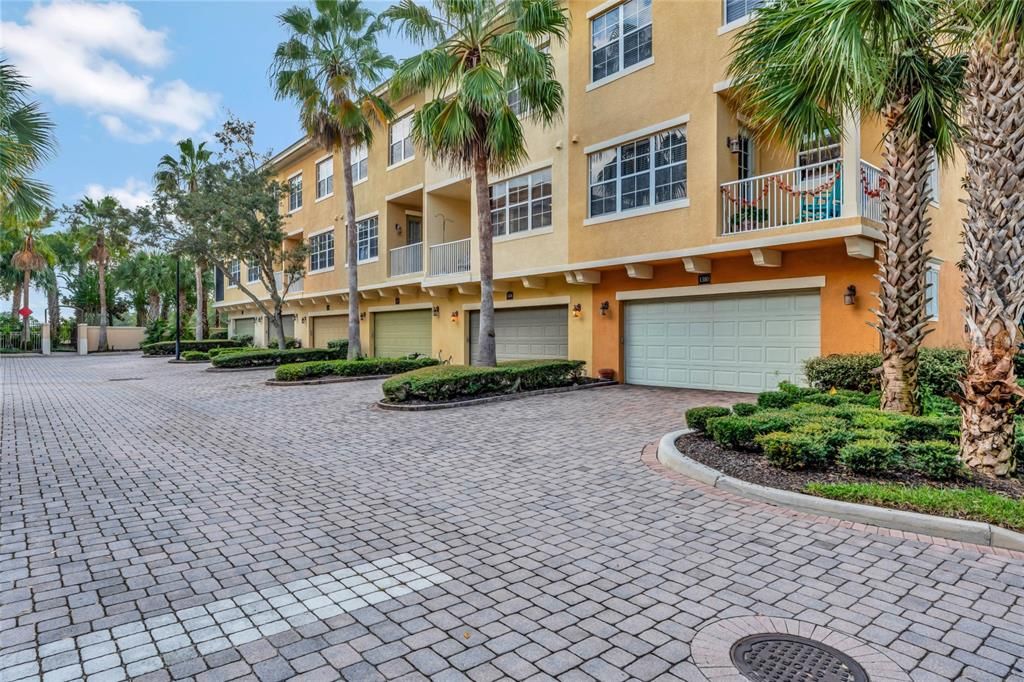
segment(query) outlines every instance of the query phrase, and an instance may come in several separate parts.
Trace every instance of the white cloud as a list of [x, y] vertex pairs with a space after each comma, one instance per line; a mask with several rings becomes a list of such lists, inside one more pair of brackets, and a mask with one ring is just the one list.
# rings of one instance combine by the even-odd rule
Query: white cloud
[[120, 187], [106, 187], [97, 183], [87, 185], [84, 192], [86, 196], [95, 199], [101, 199], [106, 196], [111, 196], [117, 199], [127, 208], [134, 209], [150, 203], [152, 199], [152, 188], [150, 184], [130, 176]]
[[171, 139], [200, 130], [216, 111], [217, 95], [196, 90], [180, 79], [158, 82], [149, 71], [167, 64], [170, 57], [165, 33], [145, 27], [137, 9], [117, 2], [97, 4], [74, 0], [34, 6], [25, 14], [25, 23], [3, 22], [0, 26], [0, 47], [37, 90], [48, 93], [59, 103], [77, 106], [97, 115], [111, 135], [137, 142], [166, 137]]

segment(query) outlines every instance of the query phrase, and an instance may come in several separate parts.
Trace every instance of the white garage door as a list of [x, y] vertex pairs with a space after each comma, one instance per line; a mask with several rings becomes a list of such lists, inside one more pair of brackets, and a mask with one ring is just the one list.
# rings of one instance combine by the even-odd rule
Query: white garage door
[[313, 347], [326, 348], [329, 341], [346, 339], [348, 338], [347, 327], [347, 316], [343, 315], [332, 315], [328, 316], [319, 316], [309, 317], [312, 321], [312, 340], [311, 344]]
[[[566, 306], [555, 307], [502, 309], [495, 310], [495, 335], [497, 360], [501, 360], [568, 358], [568, 310]], [[472, 312], [470, 320], [470, 342], [471, 356], [475, 364], [478, 354], [479, 322], [479, 312]]]
[[753, 392], [775, 389], [781, 381], [803, 383], [802, 361], [820, 353], [820, 300], [817, 291], [780, 294], [712, 297], [701, 299], [664, 300], [629, 302], [625, 308], [625, 376], [628, 383], [647, 385]]
[[431, 337], [432, 315], [430, 309], [379, 313], [374, 314], [374, 356], [379, 357], [402, 357], [415, 353], [425, 356], [431, 356]]

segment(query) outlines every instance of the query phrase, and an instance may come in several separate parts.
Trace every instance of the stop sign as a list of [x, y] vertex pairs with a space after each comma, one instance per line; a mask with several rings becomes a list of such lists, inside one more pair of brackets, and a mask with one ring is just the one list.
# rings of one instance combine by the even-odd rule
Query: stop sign
[[32, 310], [30, 309], [27, 306], [22, 308], [17, 312], [24, 318], [28, 318], [32, 313]]

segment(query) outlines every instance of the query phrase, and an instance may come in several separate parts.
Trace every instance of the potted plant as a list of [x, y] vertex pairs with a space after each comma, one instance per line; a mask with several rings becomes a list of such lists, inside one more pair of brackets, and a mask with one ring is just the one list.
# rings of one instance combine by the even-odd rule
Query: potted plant
[[733, 232], [739, 232], [760, 229], [768, 218], [768, 214], [767, 210], [753, 206], [741, 206], [733, 216], [731, 221], [734, 228]]

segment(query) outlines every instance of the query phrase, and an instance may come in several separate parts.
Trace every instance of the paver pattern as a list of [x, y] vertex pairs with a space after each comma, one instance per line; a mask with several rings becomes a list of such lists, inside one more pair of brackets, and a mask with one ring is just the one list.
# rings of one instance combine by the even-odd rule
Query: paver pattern
[[1011, 556], [841, 527], [744, 501], [658, 471], [640, 460], [642, 447], [680, 424], [682, 410], [697, 403], [730, 404], [737, 396], [633, 387], [602, 389], [427, 413], [394, 413], [372, 409], [380, 381], [277, 389], [262, 385], [263, 373], [208, 374], [199, 367], [131, 356], [0, 359], [0, 680], [23, 680], [426, 679], [704, 680], [689, 647], [702, 627], [729, 618], [764, 616], [793, 619], [848, 635], [881, 650], [916, 680], [1024, 680], [1024, 561]]

